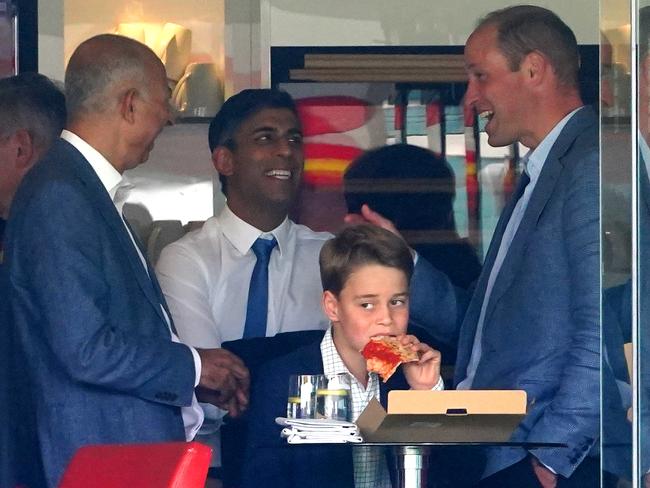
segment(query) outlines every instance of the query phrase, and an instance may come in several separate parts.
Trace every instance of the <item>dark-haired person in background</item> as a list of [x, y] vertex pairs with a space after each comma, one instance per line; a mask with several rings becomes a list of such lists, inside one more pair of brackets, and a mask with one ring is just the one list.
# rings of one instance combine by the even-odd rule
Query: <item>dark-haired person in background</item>
[[461, 239], [457, 234], [453, 210], [455, 194], [455, 179], [453, 170], [447, 161], [424, 148], [406, 144], [395, 144], [367, 151], [355, 160], [347, 169], [344, 175], [344, 193], [348, 211], [352, 213], [360, 213], [363, 204], [367, 204], [374, 210], [392, 221], [408, 244], [438, 269], [446, 274], [455, 286], [466, 289], [479, 277], [481, 265], [475, 251], [466, 239]]
[[15, 349], [10, 310], [9, 290], [3, 258], [3, 234], [5, 222], [9, 215], [12, 201], [17, 188], [25, 174], [42, 156], [58, 137], [66, 122], [65, 95], [46, 77], [36, 73], [25, 73], [0, 80], [0, 338], [0, 427], [0, 487], [12, 487], [22, 483], [28, 486], [38, 485], [39, 467], [31, 464], [34, 459], [28, 452], [26, 456], [24, 450], [34, 432], [33, 414], [20, 399], [27, 392], [15, 378], [22, 375], [13, 363]]

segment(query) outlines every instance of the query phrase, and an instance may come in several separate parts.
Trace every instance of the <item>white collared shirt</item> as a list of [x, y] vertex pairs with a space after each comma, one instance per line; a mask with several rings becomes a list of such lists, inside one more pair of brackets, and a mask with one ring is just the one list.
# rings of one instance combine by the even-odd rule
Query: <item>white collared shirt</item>
[[[156, 267], [156, 272], [179, 335], [185, 343], [204, 348], [220, 347], [223, 342], [243, 338], [250, 280], [257, 259], [250, 248], [258, 237], [275, 237], [277, 244], [272, 252], [268, 267], [268, 307], [266, 335], [271, 336], [283, 332], [327, 328], [328, 323], [320, 304], [322, 294], [318, 258], [322, 244], [332, 236], [328, 233], [315, 232], [288, 219], [270, 232], [264, 233], [236, 216], [226, 205], [220, 214], [207, 220], [201, 229], [191, 232], [163, 249]], [[200, 433], [201, 441], [213, 446], [212, 466], [221, 465], [219, 431], [225, 412], [209, 404], [203, 404], [206, 424]]]
[[332, 237], [330, 233], [313, 231], [288, 219], [268, 233], [264, 233], [238, 217], [226, 206], [218, 216], [208, 219], [201, 229], [190, 233], [163, 249], [156, 270], [164, 294], [171, 311], [178, 332], [183, 341], [196, 347], [218, 347], [224, 342], [243, 338], [250, 281], [256, 259], [251, 247], [258, 237], [275, 237], [277, 245], [272, 251], [268, 268], [269, 293], [266, 336], [271, 336], [283, 332], [327, 328], [328, 322], [320, 306], [322, 291], [318, 261], [319, 252], [324, 242]]
[[[355, 422], [364, 410], [372, 398], [380, 400], [380, 381], [378, 375], [373, 372], [368, 373], [367, 387], [365, 387], [352, 375], [341, 358], [333, 341], [331, 325], [326, 332], [321, 342], [320, 348], [323, 365], [323, 373], [328, 377], [338, 374], [349, 374], [351, 382], [351, 396], [352, 404], [351, 421]], [[374, 446], [353, 446], [353, 460], [355, 488], [391, 488], [391, 483], [383, 448]], [[438, 383], [431, 389], [435, 391], [444, 390], [444, 382], [440, 377]]]
[[[367, 387], [363, 386], [349, 371], [343, 362], [333, 342], [331, 326], [326, 332], [320, 345], [324, 374], [328, 377], [337, 374], [346, 373], [350, 375], [351, 383], [352, 416], [351, 421], [355, 422], [373, 397], [380, 400], [380, 388], [378, 374], [369, 372]], [[354, 484], [355, 488], [390, 488], [391, 486], [388, 468], [383, 448], [372, 446], [357, 446], [353, 448]]]
[[[77, 135], [67, 130], [63, 130], [60, 137], [72, 145], [83, 155], [95, 172], [112, 200], [118, 213], [122, 218], [122, 208], [127, 198], [129, 189], [132, 187], [128, 182], [110, 163], [104, 156]], [[203, 411], [199, 405], [193, 393], [192, 405], [188, 407], [182, 407], [182, 416], [185, 428], [186, 440], [192, 440], [195, 436], [203, 422]], [[188, 346], [193, 356], [195, 368], [195, 386], [199, 384], [201, 371], [201, 361], [197, 351], [192, 347]], [[125, 228], [141, 260], [144, 270], [148, 274], [146, 259], [137, 245], [131, 232], [125, 222]], [[172, 341], [180, 342], [179, 338], [172, 332], [170, 320], [162, 304], [160, 306], [171, 334]]]

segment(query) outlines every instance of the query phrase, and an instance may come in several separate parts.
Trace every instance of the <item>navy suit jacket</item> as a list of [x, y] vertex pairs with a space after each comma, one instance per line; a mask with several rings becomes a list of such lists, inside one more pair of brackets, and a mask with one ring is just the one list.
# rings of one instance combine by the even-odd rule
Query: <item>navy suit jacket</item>
[[[256, 420], [250, 423], [248, 436], [249, 444], [243, 464], [243, 488], [335, 487], [354, 487], [354, 478], [350, 445], [289, 445], [280, 436], [281, 427], [275, 423], [275, 417], [286, 417], [288, 382], [290, 374], [323, 374], [323, 367], [319, 341], [302, 347], [287, 355], [267, 363], [264, 368], [264, 375], [259, 375], [252, 388], [249, 417]], [[395, 389], [409, 389], [408, 385], [400, 369], [386, 384], [381, 384], [380, 401], [386, 408], [388, 391]]]
[[639, 201], [638, 205], [639, 219], [638, 229], [639, 233], [639, 249], [638, 253], [639, 265], [638, 285], [639, 289], [639, 301], [638, 305], [639, 317], [639, 383], [640, 409], [640, 441], [639, 452], [641, 473], [648, 473], [650, 469], [650, 181], [646, 167], [646, 163], [643, 158], [639, 158]]
[[[631, 481], [632, 455], [632, 424], [627, 418], [627, 409], [629, 398], [623, 399], [617, 381], [627, 383], [631, 395], [630, 380], [624, 353], [624, 347], [626, 332], [630, 332], [631, 322], [631, 281], [623, 285], [607, 290], [603, 293], [602, 322], [601, 328], [603, 349], [601, 383], [602, 397], [601, 401], [602, 407], [602, 466], [603, 470]], [[626, 322], [620, 323], [621, 318], [625, 318]]]
[[122, 220], [92, 167], [74, 147], [60, 139], [45, 157], [26, 176], [15, 197], [8, 224], [6, 258], [8, 265], [17, 347], [25, 359], [24, 370], [33, 385], [31, 399], [35, 409], [39, 447], [32, 455], [40, 452], [48, 484], [55, 487], [75, 450], [84, 444], [185, 441], [180, 407], [191, 403], [195, 379], [193, 355], [187, 346], [172, 342], [161, 308], [166, 305], [153, 271], [146, 272]]
[[[13, 416], [13, 409], [14, 405], [12, 399], [13, 395], [11, 378], [11, 374], [13, 369], [12, 364], [13, 342], [11, 332], [7, 281], [5, 267], [0, 259], [0, 337], [3, 337], [0, 341], [0, 418], [4, 420], [0, 421], [0, 487], [11, 487], [17, 485], [17, 477], [14, 456], [15, 420]], [[0, 228], [0, 249], [2, 241], [2, 232]]]
[[[522, 389], [527, 391], [529, 406], [528, 414], [513, 435], [513, 440], [567, 443], [567, 448], [537, 450], [532, 453], [562, 476], [569, 477], [598, 439], [600, 414], [599, 404], [600, 348], [599, 159], [598, 118], [591, 108], [583, 108], [568, 121], [548, 155], [524, 215], [494, 284], [485, 315], [482, 340], [482, 353], [473, 383], [472, 389]], [[465, 378], [488, 279], [506, 226], [516, 202], [511, 201], [506, 206], [497, 224], [475, 292], [466, 311], [460, 332], [455, 377], [456, 384]], [[524, 449], [501, 449], [488, 451], [485, 477], [515, 463], [526, 455]], [[438, 305], [431, 302], [427, 307], [412, 302], [411, 315], [417, 320], [430, 323]], [[412, 289], [420, 288], [419, 293], [425, 294], [428, 286], [441, 287], [433, 278], [422, 273], [413, 276]]]

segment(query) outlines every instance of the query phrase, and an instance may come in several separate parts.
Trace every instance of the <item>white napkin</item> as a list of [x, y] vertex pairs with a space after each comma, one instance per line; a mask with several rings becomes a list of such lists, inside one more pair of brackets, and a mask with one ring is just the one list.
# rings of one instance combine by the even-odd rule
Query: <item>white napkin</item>
[[364, 441], [363, 440], [355, 423], [343, 421], [326, 419], [288, 419], [283, 417], [279, 417], [275, 419], [277, 424], [286, 427], [281, 431], [281, 436], [287, 439], [289, 444], [310, 443], [356, 443]]

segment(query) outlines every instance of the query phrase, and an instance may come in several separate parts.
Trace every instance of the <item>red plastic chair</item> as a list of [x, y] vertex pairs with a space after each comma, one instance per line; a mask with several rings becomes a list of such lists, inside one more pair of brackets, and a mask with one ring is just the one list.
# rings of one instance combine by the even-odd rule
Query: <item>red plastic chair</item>
[[107, 445], [89, 445], [77, 450], [64, 474], [59, 488], [110, 488], [127, 487], [150, 488], [203, 488], [206, 479], [211, 457], [211, 448], [196, 442], [184, 443], [180, 441], [170, 443]]

